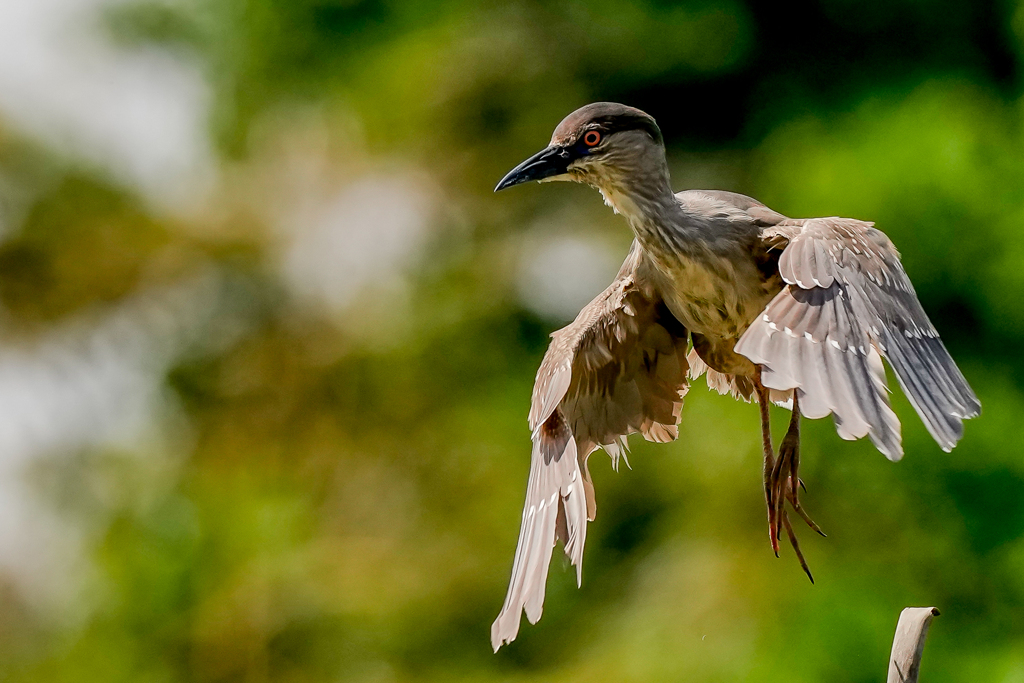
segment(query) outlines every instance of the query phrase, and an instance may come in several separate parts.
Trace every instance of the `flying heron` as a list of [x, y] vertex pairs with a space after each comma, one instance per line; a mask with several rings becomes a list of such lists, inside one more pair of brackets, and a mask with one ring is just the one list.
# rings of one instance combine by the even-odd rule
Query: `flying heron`
[[[763, 445], [763, 477], [771, 547], [778, 557], [780, 527], [784, 529], [805, 572], [810, 577], [785, 505], [821, 534], [799, 502], [799, 417], [821, 418], [831, 414], [840, 438], [851, 440], [866, 436], [893, 462], [902, 456], [900, 423], [890, 407], [882, 358], [888, 360], [905, 394], [938, 444], [949, 452], [962, 436], [962, 420], [979, 415], [980, 403], [945, 348], [919, 302], [890, 239], [868, 222], [840, 217], [790, 219], [747, 196], [723, 191], [672, 191], [662, 134], [653, 117], [635, 108], [604, 102], [586, 105], [566, 117], [556, 128], [548, 146], [510, 171], [497, 185], [495, 192], [528, 181], [571, 180], [597, 187], [610, 207], [625, 218], [636, 238], [613, 283], [586, 306], [569, 325], [555, 332], [536, 377], [529, 417], [533, 450], [522, 524], [506, 600], [490, 631], [494, 650], [516, 638], [523, 610], [532, 624], [540, 618], [552, 548], [560, 539], [580, 581], [587, 521], [595, 518], [596, 502], [586, 459], [602, 447], [616, 466], [629, 434], [638, 432], [651, 442], [676, 440], [682, 402], [690, 380], [704, 374], [710, 388], [759, 404]], [[788, 430], [774, 455], [769, 422], [769, 401], [793, 410]]]

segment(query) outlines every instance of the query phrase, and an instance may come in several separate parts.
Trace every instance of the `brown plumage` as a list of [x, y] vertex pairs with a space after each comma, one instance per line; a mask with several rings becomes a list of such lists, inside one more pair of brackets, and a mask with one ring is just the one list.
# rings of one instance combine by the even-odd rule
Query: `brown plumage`
[[[652, 117], [634, 108], [599, 102], [579, 109], [557, 126], [550, 145], [508, 173], [495, 190], [532, 180], [573, 180], [594, 185], [632, 228], [636, 239], [614, 282], [581, 311], [574, 322], [554, 334], [536, 378], [529, 419], [533, 437], [533, 454], [523, 519], [508, 594], [490, 635], [495, 650], [517, 636], [522, 611], [533, 624], [540, 618], [552, 546], [561, 539], [579, 580], [587, 521], [594, 519], [596, 504], [586, 458], [600, 446], [618, 463], [631, 432], [658, 443], [674, 440], [688, 381], [705, 373], [709, 387], [760, 404], [764, 450], [764, 480], [771, 545], [778, 555], [778, 530], [784, 527], [803, 568], [810, 576], [785, 509], [786, 504], [818, 532], [798, 500], [799, 415], [815, 419], [831, 414], [842, 439], [868, 438], [892, 461], [902, 457], [899, 422], [889, 404], [882, 357], [888, 360], [908, 398], [938, 444], [949, 451], [962, 435], [962, 420], [979, 415], [980, 405], [925, 314], [888, 238], [870, 223], [846, 218], [789, 219], [746, 196], [720, 191], [671, 192], [661, 133]], [[769, 400], [793, 409], [789, 430], [774, 454], [768, 422]]]

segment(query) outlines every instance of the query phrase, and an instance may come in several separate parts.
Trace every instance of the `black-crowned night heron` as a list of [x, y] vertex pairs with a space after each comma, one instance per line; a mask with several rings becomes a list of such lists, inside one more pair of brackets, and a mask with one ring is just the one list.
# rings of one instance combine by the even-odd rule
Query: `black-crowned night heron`
[[[771, 546], [777, 556], [779, 528], [784, 528], [802, 566], [810, 577], [784, 504], [820, 532], [798, 502], [799, 417], [820, 418], [831, 414], [843, 439], [869, 438], [892, 461], [902, 457], [900, 424], [889, 403], [882, 357], [887, 359], [910, 401], [938, 444], [948, 452], [962, 436], [962, 420], [979, 415], [980, 403], [945, 348], [921, 306], [890, 240], [870, 223], [846, 218], [789, 219], [747, 196], [721, 191], [672, 192], [662, 136], [653, 118], [640, 110], [615, 103], [592, 103], [572, 113], [556, 127], [549, 146], [513, 169], [496, 187], [496, 191], [531, 180], [570, 180], [593, 185], [632, 228], [636, 240], [613, 283], [581, 311], [573, 323], [555, 332], [536, 377], [529, 417], [533, 448], [524, 513], [507, 597], [490, 633], [494, 650], [517, 637], [522, 610], [533, 624], [541, 617], [546, 578], [553, 546], [560, 539], [579, 579], [587, 524], [597, 510], [586, 458], [600, 446], [616, 465], [631, 432], [658, 443], [674, 440], [688, 380], [705, 374], [710, 388], [759, 403], [764, 451], [764, 483]], [[792, 409], [791, 423], [775, 458], [770, 434], [769, 400]]]

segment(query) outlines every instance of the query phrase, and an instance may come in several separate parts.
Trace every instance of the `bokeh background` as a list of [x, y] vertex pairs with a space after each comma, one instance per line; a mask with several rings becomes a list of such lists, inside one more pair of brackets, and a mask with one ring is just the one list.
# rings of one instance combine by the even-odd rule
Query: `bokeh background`
[[[310, 0], [8, 0], [0, 3], [0, 680], [16, 682], [515, 681], [881, 681], [897, 616], [907, 604], [940, 607], [923, 662], [926, 681], [1024, 682], [1024, 3], [993, 1], [671, 2]], [[594, 99], [622, 101], [650, 111], [663, 126], [676, 188], [721, 188], [752, 194], [788, 216], [842, 215], [874, 220], [896, 241], [921, 299], [985, 406], [954, 453], [939, 451], [901, 395], [894, 400], [904, 424], [906, 458], [890, 464], [866, 442], [843, 443], [828, 420], [804, 424], [805, 503], [830, 538], [802, 534], [817, 585], [809, 585], [788, 548], [775, 560], [764, 529], [757, 408], [712, 394], [698, 380], [687, 398], [679, 442], [654, 448], [633, 437], [632, 470], [613, 473], [603, 452], [591, 459], [601, 511], [590, 529], [581, 590], [559, 553], [553, 563], [544, 619], [494, 656], [488, 627], [504, 599], [530, 459], [527, 402], [546, 339], [612, 278], [631, 238], [591, 189], [562, 183], [490, 193], [503, 173], [543, 145], [564, 114]]]

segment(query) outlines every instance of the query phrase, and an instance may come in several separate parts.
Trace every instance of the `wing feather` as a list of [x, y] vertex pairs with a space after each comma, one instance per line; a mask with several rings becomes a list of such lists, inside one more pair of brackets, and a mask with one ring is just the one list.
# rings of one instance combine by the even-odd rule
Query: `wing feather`
[[905, 394], [939, 445], [949, 451], [963, 435], [962, 420], [979, 415], [980, 403], [945, 348], [924, 311], [889, 239], [869, 223], [839, 218], [782, 221], [762, 232], [766, 245], [785, 246], [779, 261], [779, 272], [787, 284], [743, 335], [735, 351], [765, 366], [766, 386], [775, 389], [800, 388], [802, 414], [814, 418], [831, 411], [841, 436], [850, 440], [868, 435], [879, 450], [893, 460], [902, 456], [899, 423], [889, 404], [882, 357], [888, 360]]
[[494, 650], [516, 638], [523, 611], [532, 624], [541, 617], [550, 558], [556, 541], [560, 539], [580, 581], [587, 520], [595, 518], [596, 504], [586, 458], [600, 446], [612, 457], [613, 465], [625, 454], [627, 434], [639, 432], [648, 440], [662, 442], [676, 439], [683, 396], [687, 389], [687, 331], [668, 311], [646, 276], [646, 257], [636, 241], [614, 282], [578, 314], [574, 322], [555, 333], [537, 375], [529, 418], [533, 439], [533, 451], [521, 529], [506, 600], [490, 632]]

